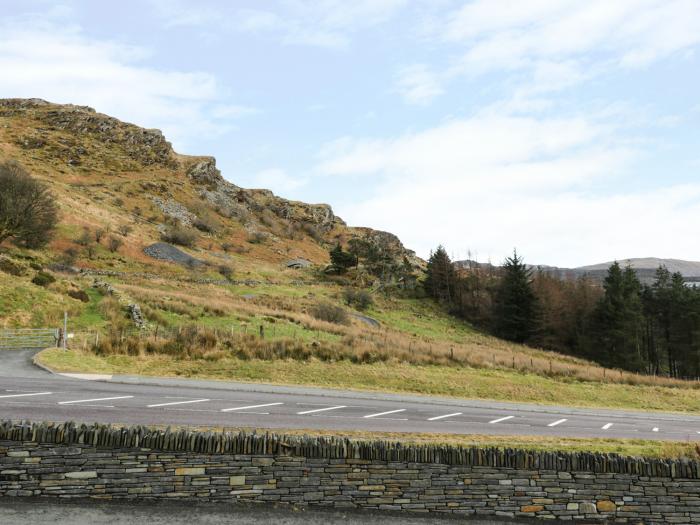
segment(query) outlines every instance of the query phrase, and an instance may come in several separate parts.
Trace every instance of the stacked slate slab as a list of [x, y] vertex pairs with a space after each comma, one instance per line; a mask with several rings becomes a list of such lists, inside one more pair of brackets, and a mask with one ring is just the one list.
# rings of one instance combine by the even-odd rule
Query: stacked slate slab
[[246, 500], [341, 508], [356, 507], [412, 512], [428, 512], [473, 515], [641, 523], [700, 523], [700, 463], [695, 460], [669, 460], [626, 457], [613, 454], [543, 452], [511, 449], [415, 445], [379, 441], [371, 442], [328, 437], [305, 437], [268, 434], [198, 432], [154, 429], [142, 426], [124, 427], [3, 421], [0, 425], [0, 496], [91, 497], [113, 499], [146, 499], [177, 498], [210, 501]]

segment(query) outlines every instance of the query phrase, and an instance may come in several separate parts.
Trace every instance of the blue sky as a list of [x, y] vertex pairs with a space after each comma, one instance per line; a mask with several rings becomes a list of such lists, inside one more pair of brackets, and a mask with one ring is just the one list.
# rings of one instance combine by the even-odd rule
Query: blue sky
[[700, 260], [700, 244], [695, 241], [700, 223], [700, 0], [493, 0], [221, 1], [123, 1], [116, 3], [86, 1], [0, 0], [0, 97], [40, 97], [51, 101], [86, 105], [142, 126], [162, 129], [180, 153], [214, 155], [226, 179], [245, 187], [268, 187], [284, 197], [331, 204], [348, 223], [392, 231], [423, 257], [440, 242], [457, 258], [471, 257], [498, 262], [516, 246], [529, 262], [572, 266], [630, 257], [656, 256]]

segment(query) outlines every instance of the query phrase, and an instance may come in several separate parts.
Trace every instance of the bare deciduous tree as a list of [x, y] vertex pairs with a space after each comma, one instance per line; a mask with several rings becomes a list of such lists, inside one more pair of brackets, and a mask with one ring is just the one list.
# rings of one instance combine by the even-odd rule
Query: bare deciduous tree
[[10, 238], [17, 244], [31, 248], [36, 248], [44, 245], [50, 240], [57, 222], [57, 207], [53, 197], [46, 185], [31, 177], [21, 165], [12, 161], [0, 163], [0, 242]]

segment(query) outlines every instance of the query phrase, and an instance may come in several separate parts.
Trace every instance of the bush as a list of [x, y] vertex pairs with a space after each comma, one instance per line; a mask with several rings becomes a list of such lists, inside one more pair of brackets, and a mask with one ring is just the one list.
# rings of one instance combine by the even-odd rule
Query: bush
[[218, 268], [218, 272], [225, 278], [230, 281], [232, 277], [234, 272], [232, 267], [225, 265], [220, 265]]
[[105, 233], [105, 230], [100, 228], [100, 229], [95, 230], [94, 235], [95, 241], [98, 243], [100, 243]]
[[68, 295], [73, 298], [81, 301], [82, 302], [86, 303], [90, 301], [90, 297], [89, 296], [85, 291], [81, 290], [74, 290], [72, 289], [67, 292]]
[[89, 228], [85, 227], [82, 233], [79, 238], [75, 240], [76, 243], [82, 246], [87, 246], [91, 241], [91, 236]]
[[13, 239], [15, 243], [30, 248], [36, 248], [46, 245], [51, 238], [58, 220], [57, 209], [54, 199], [47, 186], [33, 178], [16, 162], [0, 163], [0, 243], [9, 238]]
[[203, 232], [209, 233], [213, 233], [215, 230], [215, 226], [212, 221], [208, 218], [204, 217], [199, 217], [192, 220], [192, 225], [197, 229]]
[[10, 259], [4, 256], [0, 256], [0, 270], [11, 275], [17, 276], [21, 276], [25, 273], [25, 269], [21, 265]]
[[344, 308], [327, 302], [321, 302], [313, 306], [310, 312], [313, 317], [320, 320], [337, 324], [349, 324], [349, 317]]
[[132, 227], [131, 226], [127, 224], [123, 224], [118, 227], [118, 230], [119, 234], [125, 237], [132, 231]]
[[256, 232], [258, 231], [251, 233], [248, 237], [248, 242], [252, 244], [260, 244], [264, 242], [266, 238], [266, 235], [262, 232]]
[[187, 247], [190, 247], [194, 245], [197, 238], [197, 233], [190, 228], [180, 225], [168, 227], [161, 237], [163, 241]]
[[108, 246], [109, 250], [113, 253], [117, 251], [123, 244], [122, 240], [116, 237], [110, 237], [110, 238], [108, 242]]
[[78, 257], [78, 252], [74, 247], [70, 247], [65, 249], [61, 258], [61, 262], [66, 265], [70, 266], [74, 265]]
[[32, 280], [32, 283], [39, 286], [45, 287], [55, 282], [56, 280], [52, 275], [48, 273], [43, 271], [39, 271]]
[[343, 297], [347, 305], [355, 307], [360, 310], [365, 310], [373, 304], [373, 300], [371, 294], [365, 290], [356, 290], [348, 288], [343, 291]]

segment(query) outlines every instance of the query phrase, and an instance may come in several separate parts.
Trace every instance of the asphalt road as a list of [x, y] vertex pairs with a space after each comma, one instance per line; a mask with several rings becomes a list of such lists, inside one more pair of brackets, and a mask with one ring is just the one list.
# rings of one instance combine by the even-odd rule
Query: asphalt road
[[[18, 523], [29, 525], [51, 523], [55, 525], [130, 525], [136, 523], [147, 523], [151, 525], [188, 525], [205, 523], [209, 525], [229, 524], [312, 525], [357, 525], [370, 524], [393, 525], [426, 525], [438, 522], [451, 523], [459, 519], [460, 523], [466, 521], [471, 525], [496, 525], [514, 522], [492, 519], [469, 519], [446, 516], [395, 515], [386, 511], [379, 513], [356, 510], [350, 511], [339, 511], [304, 508], [276, 507], [272, 504], [258, 505], [248, 505], [238, 502], [234, 504], [219, 504], [169, 501], [165, 502], [148, 501], [142, 502], [100, 502], [93, 500], [61, 500], [41, 498], [3, 498], [0, 508], [0, 523]], [[532, 523], [528, 520], [517, 523]]]
[[50, 374], [31, 365], [32, 351], [0, 351], [0, 419], [95, 422], [130, 424], [283, 429], [354, 430], [371, 431], [470, 434], [530, 435], [580, 437], [629, 438], [660, 440], [700, 440], [700, 416], [545, 406], [334, 390], [222, 382], [113, 376], [109, 381], [86, 380]]

